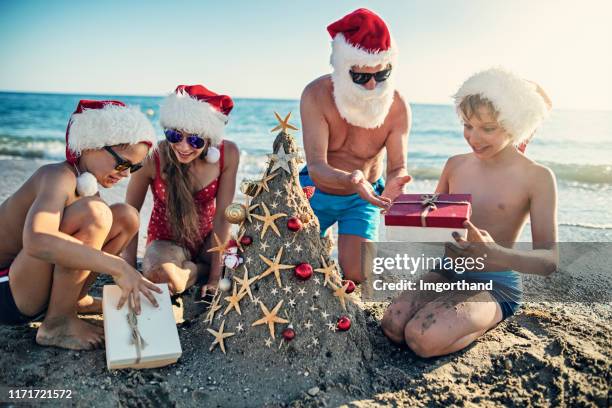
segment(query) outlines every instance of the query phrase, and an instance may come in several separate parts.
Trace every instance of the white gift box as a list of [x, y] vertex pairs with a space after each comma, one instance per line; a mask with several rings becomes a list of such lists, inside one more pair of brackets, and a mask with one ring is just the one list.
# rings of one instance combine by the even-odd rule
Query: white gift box
[[107, 366], [109, 370], [128, 368], [153, 368], [160, 367], [175, 363], [182, 354], [182, 350], [174, 317], [167, 284], [157, 284], [162, 289], [162, 293], [153, 293], [160, 307], [153, 306], [141, 293], [141, 313], [137, 315], [135, 327], [144, 343], [140, 350], [140, 359], [138, 355], [137, 346], [133, 339], [138, 338], [127, 319], [130, 312], [127, 302], [121, 309], [116, 309], [122, 292], [117, 285], [106, 285], [103, 289], [103, 310]]
[[467, 237], [467, 229], [450, 228], [420, 227], [392, 226], [386, 226], [385, 228], [387, 241], [392, 241], [420, 243], [456, 242], [455, 241], [451, 233], [458, 232], [462, 237]]

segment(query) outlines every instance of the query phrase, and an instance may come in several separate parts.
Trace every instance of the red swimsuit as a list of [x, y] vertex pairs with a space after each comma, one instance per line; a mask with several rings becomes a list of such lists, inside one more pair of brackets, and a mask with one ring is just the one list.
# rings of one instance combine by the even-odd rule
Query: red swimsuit
[[[159, 154], [155, 151], [154, 156], [156, 168], [156, 175], [151, 186], [154, 204], [148, 228], [147, 245], [153, 241], [158, 240], [179, 241], [172, 235], [172, 231], [167, 218], [166, 199], [166, 184], [161, 176]], [[192, 258], [195, 258], [201, 245], [213, 228], [213, 220], [215, 213], [215, 200], [218, 188], [219, 177], [193, 195], [198, 215], [200, 228], [200, 238], [194, 247], [186, 248], [190, 251]], [[220, 170], [223, 170], [224, 152], [224, 144], [222, 143], [220, 147], [220, 158], [219, 160]]]

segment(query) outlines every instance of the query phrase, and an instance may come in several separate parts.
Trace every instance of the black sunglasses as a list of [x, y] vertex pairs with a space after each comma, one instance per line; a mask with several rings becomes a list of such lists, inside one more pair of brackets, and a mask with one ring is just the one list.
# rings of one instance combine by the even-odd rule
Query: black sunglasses
[[[196, 149], [200, 149], [204, 147], [206, 143], [206, 140], [195, 134], [190, 134], [186, 136], [187, 143], [193, 148]], [[176, 130], [172, 129], [165, 129], [164, 132], [167, 141], [173, 144], [178, 143], [182, 141], [184, 137], [182, 133]]]
[[373, 73], [363, 73], [355, 72], [351, 70], [349, 71], [351, 76], [354, 83], [359, 85], [363, 85], [368, 83], [373, 76], [376, 82], [382, 82], [388, 79], [390, 76], [392, 69], [391, 67], [387, 68], [387, 69]]
[[122, 157], [117, 153], [109, 146], [105, 146], [104, 149], [112, 155], [116, 162], [116, 166], [114, 168], [117, 172], [122, 172], [129, 168], [131, 174], [137, 171], [142, 168], [142, 164], [140, 163], [133, 164], [132, 162]]

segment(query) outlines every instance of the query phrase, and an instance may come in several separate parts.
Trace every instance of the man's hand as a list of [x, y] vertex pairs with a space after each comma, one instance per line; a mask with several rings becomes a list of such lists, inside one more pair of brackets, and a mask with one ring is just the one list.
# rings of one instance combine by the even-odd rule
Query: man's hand
[[386, 211], [391, 205], [391, 200], [386, 197], [377, 195], [372, 186], [366, 178], [361, 170], [356, 170], [351, 173], [350, 178], [351, 182], [355, 187], [355, 192], [363, 199], [374, 205], [382, 208]]
[[386, 181], [386, 184], [384, 190], [380, 196], [385, 197], [393, 201], [401, 194], [404, 193], [404, 189], [405, 185], [409, 183], [413, 179], [408, 175], [403, 176], [398, 176]]

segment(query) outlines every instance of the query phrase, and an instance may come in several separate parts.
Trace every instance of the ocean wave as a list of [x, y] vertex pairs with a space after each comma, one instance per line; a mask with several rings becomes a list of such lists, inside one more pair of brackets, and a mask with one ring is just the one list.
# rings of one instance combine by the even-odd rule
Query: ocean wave
[[612, 230], [612, 224], [602, 224], [602, 225], [587, 223], [559, 223], [558, 226], [573, 227], [597, 230]]

